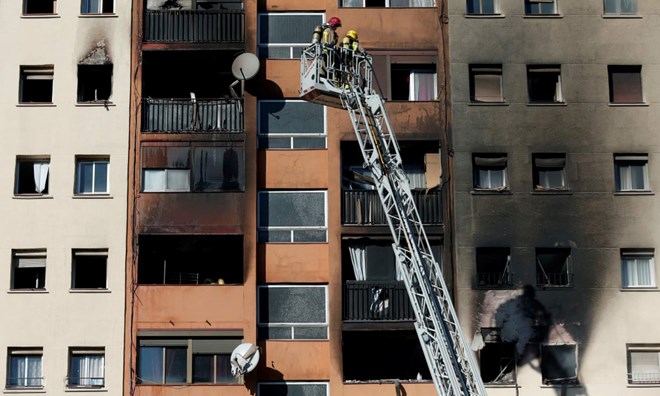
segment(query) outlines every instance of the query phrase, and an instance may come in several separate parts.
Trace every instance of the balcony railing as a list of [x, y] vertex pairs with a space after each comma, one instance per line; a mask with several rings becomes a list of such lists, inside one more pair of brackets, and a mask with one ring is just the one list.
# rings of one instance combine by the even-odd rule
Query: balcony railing
[[508, 288], [512, 286], [512, 274], [509, 272], [496, 272], [492, 273], [478, 272], [476, 275], [476, 287], [481, 288]]
[[[386, 225], [387, 221], [378, 194], [376, 190], [343, 190], [343, 225]], [[442, 192], [438, 190], [434, 191], [417, 190], [413, 190], [412, 193], [419, 215], [423, 224], [442, 224], [443, 219], [442, 206]]]
[[408, 294], [402, 281], [346, 281], [344, 288], [343, 311], [343, 320], [348, 321], [407, 321], [414, 320], [414, 313], [410, 304]]
[[156, 10], [146, 10], [144, 22], [144, 42], [162, 42], [169, 43], [178, 42], [201, 43], [244, 43], [244, 10], [215, 10], [211, 11], [179, 10], [166, 11]]
[[104, 377], [68, 377], [67, 382], [67, 386], [71, 388], [103, 388], [105, 385]]
[[236, 99], [151, 99], [142, 100], [142, 132], [194, 132], [198, 133], [207, 132], [243, 132], [243, 114], [240, 100]]
[[565, 272], [560, 273], [537, 273], [537, 286], [546, 287], [569, 287], [573, 286], [573, 273]]

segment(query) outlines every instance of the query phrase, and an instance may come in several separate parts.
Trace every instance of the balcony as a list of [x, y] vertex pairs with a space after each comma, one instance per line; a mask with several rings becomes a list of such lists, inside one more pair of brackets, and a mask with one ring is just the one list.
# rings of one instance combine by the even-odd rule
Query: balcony
[[[344, 190], [342, 204], [342, 225], [388, 225], [377, 190]], [[413, 190], [412, 193], [419, 215], [423, 224], [432, 225], [441, 225], [443, 221], [442, 204], [442, 192], [439, 190], [425, 191], [427, 190]]]
[[476, 287], [484, 289], [504, 289], [511, 288], [513, 285], [512, 273], [508, 272], [477, 272], [476, 277]]
[[176, 133], [243, 132], [243, 115], [241, 101], [237, 99], [192, 99], [151, 98], [142, 100], [142, 132]]
[[537, 286], [546, 288], [561, 287], [572, 287], [574, 284], [574, 274], [569, 272], [562, 272], [560, 273], [537, 273]]
[[144, 21], [144, 43], [244, 43], [245, 38], [244, 19], [244, 10], [223, 10], [146, 10]]
[[414, 320], [414, 313], [409, 301], [408, 295], [403, 282], [399, 281], [349, 281], [345, 282], [344, 288], [343, 309], [343, 321], [410, 321]]

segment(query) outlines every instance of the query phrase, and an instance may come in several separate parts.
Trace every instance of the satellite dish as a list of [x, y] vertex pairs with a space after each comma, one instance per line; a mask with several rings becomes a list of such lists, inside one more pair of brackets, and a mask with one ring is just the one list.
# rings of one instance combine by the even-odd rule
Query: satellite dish
[[231, 67], [233, 76], [238, 80], [248, 80], [255, 76], [258, 72], [260, 67], [260, 62], [256, 55], [249, 53], [243, 53], [236, 58], [233, 62]]
[[260, 356], [259, 347], [249, 343], [243, 343], [234, 349], [230, 357], [231, 369], [232, 374], [236, 377], [243, 375], [252, 371], [257, 366]]

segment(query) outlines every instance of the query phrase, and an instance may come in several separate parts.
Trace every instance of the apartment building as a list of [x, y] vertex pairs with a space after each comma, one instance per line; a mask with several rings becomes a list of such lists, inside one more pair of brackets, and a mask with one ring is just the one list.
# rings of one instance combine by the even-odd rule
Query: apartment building
[[[134, 0], [133, 5], [133, 38], [129, 213], [126, 310], [125, 394], [260, 395], [362, 395], [397, 392], [411, 396], [435, 394], [413, 327], [413, 313], [395, 269], [390, 236], [370, 175], [365, 173], [348, 113], [299, 100], [301, 50], [310, 44], [313, 28], [335, 15], [344, 22], [338, 33], [358, 29], [362, 46], [373, 55], [374, 67], [429, 236], [451, 279], [451, 249], [446, 249], [447, 195], [441, 181], [441, 166], [446, 136], [445, 68], [446, 24], [442, 24], [443, 3], [424, 0], [386, 1], [286, 1]], [[229, 353], [242, 342], [260, 346], [260, 366], [242, 379], [229, 374]], [[260, 57], [260, 73], [245, 82], [245, 92], [232, 93], [232, 62], [245, 51]]]
[[453, 168], [455, 216], [456, 292], [459, 315], [477, 351], [482, 377], [490, 395], [657, 395], [660, 382], [658, 323], [655, 308], [659, 302], [654, 256], [660, 242], [655, 192], [659, 182], [657, 124], [659, 54], [656, 43], [660, 3], [630, 0], [450, 0], [449, 5], [449, 32], [451, 53]]
[[125, 246], [129, 92], [130, 28], [130, 3], [109, 0], [97, 1], [87, 0], [65, 1], [19, 0], [0, 3], [0, 47], [2, 51], [0, 66], [0, 114], [3, 143], [0, 149], [0, 215], [3, 220], [0, 244], [0, 313], [4, 319], [0, 339], [0, 382], [5, 393], [64, 395], [90, 391], [102, 391], [117, 395], [122, 391]]

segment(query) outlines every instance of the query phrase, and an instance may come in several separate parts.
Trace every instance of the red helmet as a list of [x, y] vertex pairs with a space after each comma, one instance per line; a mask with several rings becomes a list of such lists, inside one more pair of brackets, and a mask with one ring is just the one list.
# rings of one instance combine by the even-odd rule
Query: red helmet
[[328, 25], [333, 28], [341, 27], [341, 20], [337, 17], [332, 17], [327, 21], [327, 25]]

